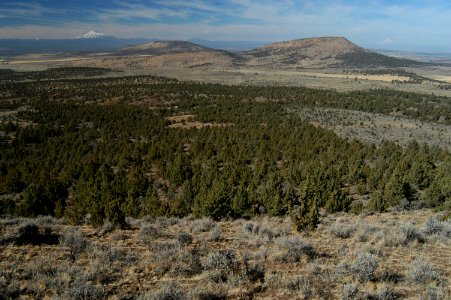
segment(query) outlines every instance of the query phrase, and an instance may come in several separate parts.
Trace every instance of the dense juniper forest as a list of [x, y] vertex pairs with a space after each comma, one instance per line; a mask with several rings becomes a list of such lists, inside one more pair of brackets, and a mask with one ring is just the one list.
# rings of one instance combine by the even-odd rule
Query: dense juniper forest
[[[280, 216], [290, 215], [297, 230], [313, 229], [318, 225], [320, 212], [350, 211], [357, 213], [364, 211], [381, 212], [394, 207], [405, 209], [428, 207], [442, 210], [451, 208], [451, 155], [447, 151], [413, 142], [404, 148], [393, 143], [381, 141], [378, 145], [366, 145], [358, 141], [344, 139], [330, 131], [310, 124], [290, 112], [290, 108], [302, 106], [322, 106], [388, 114], [394, 112], [426, 122], [451, 123], [451, 99], [443, 97], [387, 90], [358, 91], [341, 93], [331, 90], [317, 90], [298, 87], [232, 86], [186, 82], [153, 76], [77, 79], [49, 79], [44, 74], [33, 74], [34, 80], [20, 80], [23, 76], [13, 75], [19, 80], [4, 80], [0, 82], [1, 127], [0, 148], [0, 215], [32, 217], [43, 215], [63, 217], [71, 224], [89, 223], [97, 226], [107, 221], [124, 227], [126, 217], [157, 216], [206, 216], [216, 219], [247, 218], [258, 215]], [[104, 69], [88, 71], [92, 74], [103, 74]]]

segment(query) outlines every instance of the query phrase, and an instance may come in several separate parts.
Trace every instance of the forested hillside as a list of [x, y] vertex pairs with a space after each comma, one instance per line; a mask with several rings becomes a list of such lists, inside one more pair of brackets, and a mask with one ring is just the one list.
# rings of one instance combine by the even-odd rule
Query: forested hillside
[[448, 210], [451, 206], [451, 155], [438, 148], [431, 148], [412, 142], [406, 149], [386, 141], [373, 146], [343, 139], [332, 132], [312, 125], [288, 113], [286, 108], [295, 105], [314, 105], [386, 113], [396, 112], [427, 121], [451, 122], [451, 106], [448, 98], [382, 90], [342, 94], [337, 92], [283, 87], [243, 87], [189, 83], [149, 76], [79, 80], [65, 80], [0, 84], [2, 116], [0, 145], [0, 213], [24, 216], [51, 215], [62, 217], [75, 224], [86, 222], [99, 225], [107, 220], [123, 226], [126, 216], [209, 216], [215, 219], [245, 217], [263, 214], [274, 216], [290, 214], [298, 229], [316, 227], [319, 210], [323, 207], [327, 212], [346, 211], [381, 211], [394, 206], [405, 208], [424, 206]]

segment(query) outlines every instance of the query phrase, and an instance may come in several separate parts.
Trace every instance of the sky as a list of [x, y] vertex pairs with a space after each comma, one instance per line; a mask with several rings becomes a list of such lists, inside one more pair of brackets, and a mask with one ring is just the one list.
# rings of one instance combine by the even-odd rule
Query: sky
[[360, 46], [376, 49], [441, 52], [451, 53], [451, 1], [447, 0], [359, 0], [231, 0], [91, 0], [87, 1], [77, 0], [20, 0], [16, 1], [2, 0], [0, 7], [0, 39], [11, 38], [68, 38], [80, 35], [90, 30], [94, 30], [108, 35], [125, 38], [154, 38], [170, 40], [175, 39], [187, 40], [193, 38], [199, 38], [212, 40], [255, 41], [271, 42], [321, 36], [344, 36]]

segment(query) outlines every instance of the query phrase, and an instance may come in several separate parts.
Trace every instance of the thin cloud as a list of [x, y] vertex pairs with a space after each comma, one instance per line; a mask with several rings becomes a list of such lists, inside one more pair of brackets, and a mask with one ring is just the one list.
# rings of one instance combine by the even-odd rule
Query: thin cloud
[[[355, 42], [364, 46], [379, 45], [383, 42], [391, 47], [419, 44], [451, 44], [447, 37], [451, 36], [451, 7], [448, 1], [441, 0], [421, 1], [401, 1], [369, 0], [364, 2], [355, 0], [327, 0], [321, 1], [305, 0], [301, 1], [287, 0], [272, 1], [266, 0], [183, 1], [179, 0], [128, 1], [124, 0], [108, 2], [101, 5], [96, 0], [91, 4], [84, 3], [81, 9], [70, 14], [66, 11], [76, 8], [77, 2], [69, 1], [67, 5], [52, 6], [50, 1], [37, 0], [33, 2], [8, 2], [0, 10], [0, 37], [17, 35], [23, 37], [54, 37], [65, 33], [51, 28], [49, 22], [64, 30], [88, 28], [94, 28], [107, 34], [117, 36], [174, 39], [188, 39], [194, 37], [215, 39], [276, 41], [315, 36], [345, 36]], [[23, 32], [25, 25], [33, 25]], [[390, 43], [386, 38], [390, 32]]]
[[19, 18], [32, 17], [41, 16], [47, 13], [55, 12], [55, 9], [48, 8], [36, 3], [13, 2], [9, 2], [4, 4], [0, 11], [1, 11], [0, 17], [5, 18]]

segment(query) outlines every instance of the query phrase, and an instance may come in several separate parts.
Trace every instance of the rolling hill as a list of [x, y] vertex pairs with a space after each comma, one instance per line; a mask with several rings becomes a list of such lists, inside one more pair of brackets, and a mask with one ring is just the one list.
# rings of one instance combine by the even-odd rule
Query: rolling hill
[[216, 51], [210, 48], [185, 41], [156, 41], [138, 45], [133, 45], [122, 48], [117, 51], [117, 54], [122, 55], [159, 55], [181, 53], [190, 53], [210, 51]]
[[[241, 56], [227, 51], [214, 49], [185, 41], [155, 41], [140, 45], [132, 46], [128, 46], [118, 50], [115, 54], [122, 57], [130, 57], [135, 60], [138, 60], [137, 65], [146, 66], [152, 66], [156, 67], [161, 66], [201, 67], [210, 66], [243, 66], [245, 61]], [[139, 59], [140, 56], [145, 58]]]
[[311, 38], [294, 40], [274, 43], [257, 48], [240, 54], [248, 60], [248, 66], [287, 67], [351, 67], [360, 68], [383, 67], [403, 67], [419, 65], [423, 63], [411, 60], [395, 58], [372, 52], [356, 45], [343, 37], [321, 37], [317, 38]]
[[158, 67], [207, 68], [211, 69], [234, 68], [261, 68], [277, 70], [316, 69], [341, 68], [351, 69], [394, 68], [410, 67], [427, 65], [426, 63], [407, 59], [386, 56], [360, 47], [343, 37], [321, 37], [294, 40], [274, 43], [259, 47], [249, 51], [232, 52], [216, 49], [186, 41], [153, 41], [142, 44], [125, 46], [108, 55], [79, 62], [71, 63], [71, 65], [82, 66], [86, 65], [105, 68], [134, 69], [144, 69]]
[[119, 69], [145, 69], [159, 67], [202, 68], [213, 67], [240, 67], [245, 66], [245, 60], [242, 56], [222, 50], [214, 49], [184, 41], [156, 41], [139, 45], [133, 45], [122, 48], [110, 55], [99, 57], [94, 57], [90, 59], [82, 61], [71, 62], [70, 65], [77, 66], [105, 67]]

